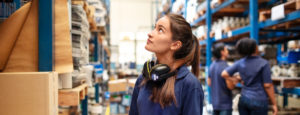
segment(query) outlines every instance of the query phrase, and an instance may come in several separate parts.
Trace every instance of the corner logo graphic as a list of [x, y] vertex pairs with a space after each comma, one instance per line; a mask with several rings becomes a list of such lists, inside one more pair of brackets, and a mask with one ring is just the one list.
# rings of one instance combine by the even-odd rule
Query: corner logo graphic
[[152, 76], [152, 80], [156, 81], [157, 80], [159, 76], [155, 75], [157, 74], [152, 74], [151, 78]]

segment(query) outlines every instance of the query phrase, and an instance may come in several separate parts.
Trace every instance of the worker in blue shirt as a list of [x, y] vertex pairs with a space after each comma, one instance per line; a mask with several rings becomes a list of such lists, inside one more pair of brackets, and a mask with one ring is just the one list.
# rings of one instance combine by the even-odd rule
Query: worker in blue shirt
[[[258, 48], [255, 40], [245, 38], [238, 41], [236, 45], [237, 50], [239, 54], [243, 57], [231, 66], [225, 69], [222, 73], [222, 77], [231, 82], [236, 82], [230, 78], [235, 72], [239, 72], [241, 78], [243, 83], [241, 94], [238, 105], [239, 113], [242, 115], [268, 115], [268, 103], [270, 99], [272, 105], [273, 113], [275, 115], [277, 114], [277, 105], [275, 100], [274, 89], [271, 78], [270, 66], [268, 62], [264, 59], [258, 56]], [[226, 84], [230, 87], [234, 87], [234, 83]]]
[[225, 80], [221, 75], [222, 72], [228, 65], [226, 61], [226, 59], [228, 55], [228, 50], [223, 43], [218, 43], [213, 46], [213, 48], [212, 53], [214, 57], [215, 60], [213, 62], [210, 66], [209, 72], [208, 85], [211, 86], [211, 100], [213, 108], [213, 115], [232, 115], [232, 94], [231, 89], [228, 88], [226, 84]]
[[[204, 94], [200, 83], [196, 76], [199, 74], [199, 57], [200, 53], [198, 40], [192, 33], [190, 25], [181, 15], [173, 14], [167, 14], [167, 15], [159, 19], [156, 24], [154, 29], [148, 35], [148, 40], [145, 49], [156, 54], [156, 60], [145, 62], [142, 75], [138, 77], [135, 86], [132, 97], [132, 100], [130, 108], [129, 115], [202, 115]], [[192, 74], [187, 67], [187, 66], [192, 65]]]

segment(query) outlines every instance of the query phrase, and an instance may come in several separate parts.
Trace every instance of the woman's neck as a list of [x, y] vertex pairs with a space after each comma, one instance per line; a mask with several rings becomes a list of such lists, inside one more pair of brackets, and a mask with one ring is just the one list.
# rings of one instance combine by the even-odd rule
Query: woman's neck
[[254, 53], [250, 56], [258, 56], [258, 54], [256, 53]]
[[171, 71], [174, 71], [175, 70], [182, 65], [183, 65], [184, 61], [182, 60], [176, 60], [173, 58], [173, 54], [168, 53], [164, 53], [162, 54], [156, 54], [157, 61], [161, 64], [166, 64], [170, 67]]

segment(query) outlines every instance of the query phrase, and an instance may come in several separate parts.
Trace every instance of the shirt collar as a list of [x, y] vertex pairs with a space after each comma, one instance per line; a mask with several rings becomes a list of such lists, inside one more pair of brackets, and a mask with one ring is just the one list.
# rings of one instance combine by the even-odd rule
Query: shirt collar
[[258, 58], [260, 56], [246, 56], [246, 58]]
[[218, 59], [214, 61], [218, 62], [223, 61], [225, 60]]
[[185, 77], [189, 72], [189, 71], [186, 65], [184, 65], [178, 68], [177, 77], [176, 79], [180, 79]]

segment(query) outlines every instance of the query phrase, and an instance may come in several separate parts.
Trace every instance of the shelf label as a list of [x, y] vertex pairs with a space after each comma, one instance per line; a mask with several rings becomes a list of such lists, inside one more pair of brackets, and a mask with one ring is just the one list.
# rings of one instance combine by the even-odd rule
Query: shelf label
[[284, 4], [283, 4], [276, 6], [272, 7], [271, 12], [271, 19], [272, 21], [281, 19], [285, 18], [284, 9]]
[[219, 29], [215, 30], [215, 40], [220, 40], [222, 37], [222, 29]]
[[229, 31], [227, 34], [228, 37], [232, 37], [232, 31]]

